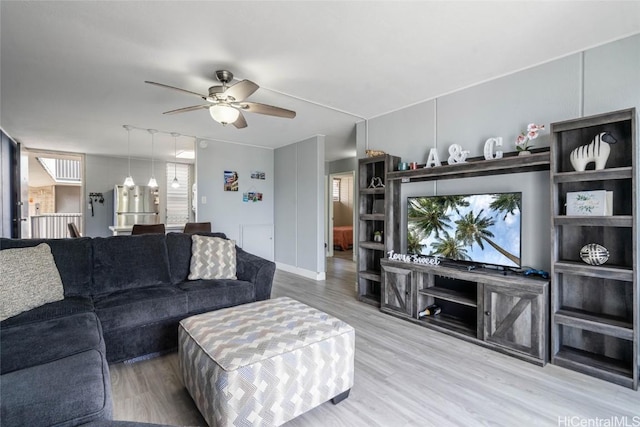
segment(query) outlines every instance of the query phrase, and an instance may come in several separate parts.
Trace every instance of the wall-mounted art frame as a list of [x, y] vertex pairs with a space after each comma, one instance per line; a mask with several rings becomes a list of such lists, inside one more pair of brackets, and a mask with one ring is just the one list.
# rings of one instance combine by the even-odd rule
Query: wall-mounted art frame
[[224, 171], [224, 191], [233, 191], [237, 192], [238, 190], [238, 175], [236, 171]]

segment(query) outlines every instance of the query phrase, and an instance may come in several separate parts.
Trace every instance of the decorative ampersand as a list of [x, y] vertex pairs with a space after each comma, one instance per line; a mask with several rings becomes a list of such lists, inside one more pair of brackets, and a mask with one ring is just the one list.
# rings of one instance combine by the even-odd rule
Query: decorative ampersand
[[466, 162], [466, 158], [470, 151], [463, 150], [461, 146], [457, 144], [452, 144], [448, 150], [450, 155], [448, 159], [448, 164], [464, 163]]

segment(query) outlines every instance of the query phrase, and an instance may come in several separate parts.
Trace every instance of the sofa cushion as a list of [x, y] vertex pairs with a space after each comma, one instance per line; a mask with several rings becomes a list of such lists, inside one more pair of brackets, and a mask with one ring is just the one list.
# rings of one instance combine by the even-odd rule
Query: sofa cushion
[[204, 279], [236, 279], [236, 252], [235, 241], [214, 237], [192, 235], [192, 253], [189, 280]]
[[215, 280], [205, 280], [187, 281], [177, 285], [180, 289], [184, 290], [187, 296], [188, 308], [189, 314], [195, 314], [255, 301], [255, 288], [252, 283], [244, 281], [229, 279], [217, 279]]
[[14, 239], [0, 238], [0, 249], [6, 249], [36, 246], [41, 243], [47, 243], [50, 247], [64, 287], [64, 292], [65, 296], [74, 296], [78, 295], [87, 296], [91, 295], [92, 271], [93, 267], [92, 256], [92, 238], [86, 238], [66, 239]]
[[187, 298], [185, 293], [177, 287], [170, 285], [131, 289], [117, 292], [99, 297], [94, 300], [95, 308], [105, 332], [122, 328], [131, 328], [167, 319], [183, 316], [187, 314]]
[[81, 313], [93, 312], [93, 303], [90, 298], [79, 296], [65, 297], [65, 299], [47, 304], [22, 313], [18, 315], [5, 320], [0, 323], [1, 328], [9, 327], [61, 317]]
[[111, 388], [108, 367], [104, 354], [96, 350], [90, 350], [43, 364], [0, 375], [0, 389], [1, 417], [3, 426], [74, 426], [98, 419], [111, 419], [112, 413]]
[[169, 267], [165, 234], [145, 234], [130, 236], [115, 236], [103, 238], [97, 237], [93, 239], [93, 295], [100, 295], [128, 289], [159, 285], [170, 284]]
[[[187, 280], [190, 270], [191, 255], [192, 239], [191, 234], [179, 233], [169, 233], [166, 237], [167, 248], [171, 273], [171, 280], [173, 284], [177, 284]], [[211, 233], [199, 232], [194, 234], [216, 237], [226, 238], [225, 233]]]
[[7, 249], [0, 251], [0, 321], [29, 310], [64, 298], [64, 292], [62, 282], [49, 247], [45, 242], [33, 247]]
[[115, 329], [104, 332], [104, 338], [107, 351], [107, 361], [110, 363], [116, 363], [126, 361], [134, 361], [143, 359], [165, 353], [177, 349], [178, 337], [178, 322], [186, 316], [182, 314], [175, 318], [162, 320], [154, 323], [128, 328]]
[[0, 365], [2, 374], [53, 361], [74, 354], [93, 349], [105, 352], [100, 324], [94, 312], [63, 317], [11, 327], [0, 329]]

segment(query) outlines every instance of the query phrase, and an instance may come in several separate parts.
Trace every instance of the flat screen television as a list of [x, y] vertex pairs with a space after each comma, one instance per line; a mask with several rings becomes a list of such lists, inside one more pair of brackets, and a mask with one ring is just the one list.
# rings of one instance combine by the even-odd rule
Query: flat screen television
[[494, 193], [467, 195], [408, 197], [407, 220], [407, 253], [437, 256], [444, 259], [480, 265], [488, 265], [517, 268], [521, 267], [521, 220], [522, 192]]

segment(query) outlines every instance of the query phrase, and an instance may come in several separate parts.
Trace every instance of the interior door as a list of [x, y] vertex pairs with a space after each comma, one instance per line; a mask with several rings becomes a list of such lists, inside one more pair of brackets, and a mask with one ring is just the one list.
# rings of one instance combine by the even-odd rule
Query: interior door
[[17, 164], [16, 178], [17, 188], [13, 191], [17, 191], [17, 196], [15, 204], [15, 216], [13, 220], [16, 225], [16, 238], [29, 238], [30, 234], [28, 194], [28, 179], [29, 157], [28, 153], [21, 143], [16, 143], [16, 159], [15, 163]]
[[20, 238], [24, 238], [29, 237], [28, 210], [28, 154], [22, 149], [21, 144], [17, 143], [6, 134], [1, 131], [1, 156], [2, 160], [0, 168], [2, 172], [2, 222], [1, 233], [3, 237]]

